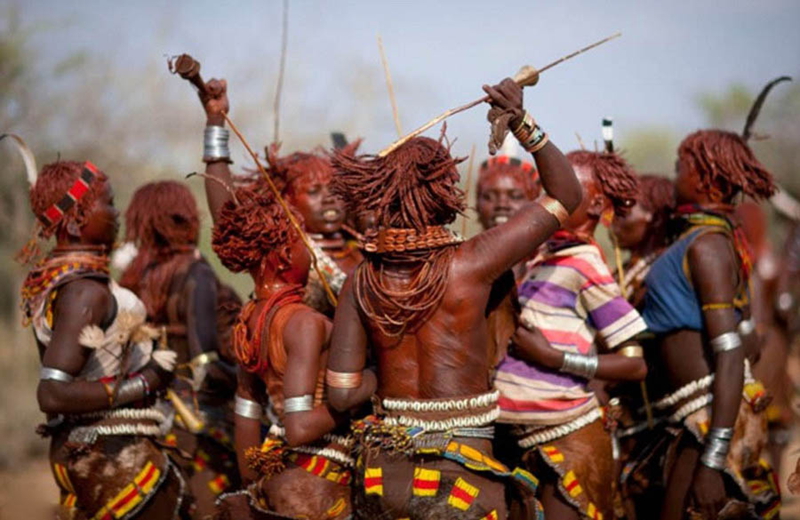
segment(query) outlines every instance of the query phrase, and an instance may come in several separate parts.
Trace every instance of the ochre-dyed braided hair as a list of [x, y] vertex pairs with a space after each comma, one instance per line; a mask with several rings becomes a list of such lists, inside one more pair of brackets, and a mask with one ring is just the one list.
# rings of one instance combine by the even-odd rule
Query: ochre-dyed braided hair
[[[60, 201], [80, 176], [84, 167], [84, 163], [75, 161], [60, 161], [43, 166], [39, 174], [36, 183], [30, 190], [29, 196], [32, 210], [37, 216], [42, 214], [54, 204]], [[82, 228], [86, 221], [92, 207], [108, 181], [107, 175], [99, 171], [88, 190], [66, 213], [60, 221], [50, 227], [42, 227], [39, 232], [39, 236], [45, 239], [64, 231], [73, 235]]]
[[482, 164], [480, 170], [477, 183], [477, 192], [479, 197], [483, 189], [483, 187], [489, 180], [499, 176], [507, 176], [511, 177], [522, 186], [526, 199], [533, 200], [540, 194], [541, 187], [538, 181], [538, 173], [531, 163], [521, 161], [518, 159], [503, 155], [499, 155], [489, 159]]
[[383, 228], [413, 228], [421, 232], [428, 226], [445, 225], [453, 222], [458, 214], [464, 209], [464, 195], [457, 185], [459, 178], [456, 165], [464, 159], [452, 159], [448, 148], [439, 141], [425, 137], [415, 137], [384, 157], [372, 156], [356, 156], [340, 151], [335, 152], [332, 158], [335, 174], [330, 188], [345, 200], [348, 212], [356, 214], [366, 211], [374, 213], [377, 225]]
[[317, 184], [327, 185], [333, 177], [333, 168], [331, 164], [330, 157], [320, 151], [312, 152], [296, 152], [284, 157], [278, 157], [278, 147], [273, 145], [267, 148], [267, 157], [272, 177], [276, 184], [285, 196], [292, 197], [306, 190], [310, 185]]
[[134, 291], [144, 302], [151, 320], [162, 322], [166, 320], [166, 306], [173, 276], [186, 261], [192, 261], [199, 236], [199, 216], [195, 198], [185, 184], [173, 180], [147, 183], [135, 192], [125, 214], [126, 240], [135, 243], [138, 249], [137, 255], [121, 277], [120, 284]]
[[680, 144], [678, 150], [678, 160], [681, 167], [695, 173], [707, 192], [719, 192], [722, 198], [719, 202], [725, 202], [741, 192], [757, 200], [767, 198], [773, 195], [776, 189], [772, 176], [756, 158], [742, 137], [735, 133], [721, 130], [700, 130], [689, 135]]
[[[234, 272], [243, 272], [258, 267], [265, 255], [269, 256], [280, 271], [291, 267], [291, 248], [300, 237], [281, 207], [270, 192], [254, 185], [235, 189], [235, 200], [229, 200], [223, 206], [213, 231], [212, 240], [212, 247], [225, 267]], [[302, 217], [294, 210], [294, 217], [302, 224]]]
[[[430, 226], [442, 226], [453, 222], [457, 214], [464, 210], [464, 194], [457, 186], [459, 176], [455, 166], [461, 161], [451, 157], [448, 148], [439, 141], [424, 137], [415, 137], [384, 157], [370, 156], [355, 157], [351, 154], [336, 152], [332, 159], [335, 171], [331, 189], [345, 200], [348, 211], [354, 214], [373, 212], [379, 229], [393, 228], [412, 229], [423, 232]], [[406, 332], [413, 332], [426, 321], [438, 307], [446, 289], [451, 258], [455, 251], [453, 245], [400, 253], [365, 253], [366, 261], [361, 264], [355, 274], [355, 291], [359, 305], [372, 324], [387, 336], [400, 337]], [[417, 265], [404, 288], [396, 290], [383, 283], [382, 266], [387, 261], [400, 261]]]
[[616, 213], [625, 214], [637, 199], [638, 181], [637, 177], [632, 169], [625, 160], [616, 153], [600, 152], [592, 152], [584, 150], [569, 152], [566, 156], [573, 166], [586, 167], [591, 170], [602, 192], [611, 202]]

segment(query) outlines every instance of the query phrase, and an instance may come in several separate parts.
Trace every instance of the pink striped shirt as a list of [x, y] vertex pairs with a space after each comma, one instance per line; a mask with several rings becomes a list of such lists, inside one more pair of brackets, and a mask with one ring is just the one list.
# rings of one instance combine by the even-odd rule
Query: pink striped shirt
[[[519, 288], [519, 298], [522, 309], [521, 318], [523, 325], [540, 329], [553, 347], [565, 352], [592, 354], [613, 349], [646, 329], [645, 323], [639, 314], [621, 295], [619, 287], [603, 260], [599, 250], [593, 245], [577, 245], [541, 256], [536, 261]], [[500, 390], [501, 422], [531, 425], [557, 425], [573, 420], [599, 405], [594, 394], [586, 388], [588, 381], [578, 377], [528, 364], [508, 355], [498, 367], [494, 385]]]

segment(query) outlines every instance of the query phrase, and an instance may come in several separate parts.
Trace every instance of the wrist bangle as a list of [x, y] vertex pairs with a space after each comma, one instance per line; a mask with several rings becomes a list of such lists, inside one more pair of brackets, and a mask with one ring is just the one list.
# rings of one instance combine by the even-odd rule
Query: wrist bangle
[[243, 417], [257, 420], [261, 420], [263, 413], [263, 407], [257, 402], [238, 396], [235, 397], [235, 414]]
[[597, 371], [599, 361], [597, 355], [587, 355], [565, 352], [561, 368], [561, 371], [582, 377], [586, 379], [592, 379]]
[[363, 379], [363, 371], [353, 372], [339, 372], [328, 369], [326, 371], [326, 383], [330, 388], [347, 389], [359, 388], [361, 386]]
[[727, 457], [730, 447], [730, 443], [733, 437], [733, 428], [724, 428], [717, 427], [711, 428], [706, 438], [705, 449], [700, 459], [701, 463], [712, 469], [721, 470], [725, 468]]
[[535, 131], [531, 138], [523, 147], [528, 152], [532, 154], [537, 152], [544, 148], [549, 141], [549, 136], [537, 126]]
[[230, 134], [228, 130], [220, 126], [211, 125], [205, 127], [204, 134], [204, 142], [203, 161], [207, 162], [226, 161], [230, 162], [230, 152], [228, 144]]
[[710, 342], [714, 354], [718, 354], [734, 350], [739, 348], [743, 345], [737, 332], [726, 332], [712, 339]]
[[554, 217], [555, 217], [561, 227], [570, 215], [570, 214], [559, 200], [553, 198], [548, 195], [545, 195], [536, 201], [539, 205]]
[[115, 405], [121, 405], [137, 401], [144, 398], [146, 389], [145, 383], [142, 378], [137, 376], [133, 378], [124, 380], [119, 386], [116, 397]]
[[310, 411], [313, 409], [313, 395], [307, 394], [302, 396], [285, 398], [284, 401], [284, 414]]
[[620, 349], [617, 353], [625, 357], [634, 358], [643, 358], [643, 347], [636, 345], [630, 345]]
[[144, 391], [144, 398], [145, 398], [149, 397], [151, 393], [151, 389], [149, 383], [147, 379], [144, 375], [143, 373], [139, 373], [137, 377], [141, 379]]
[[529, 112], [525, 111], [521, 122], [516, 128], [512, 130], [512, 133], [521, 143], [528, 140], [536, 125], [535, 121]]

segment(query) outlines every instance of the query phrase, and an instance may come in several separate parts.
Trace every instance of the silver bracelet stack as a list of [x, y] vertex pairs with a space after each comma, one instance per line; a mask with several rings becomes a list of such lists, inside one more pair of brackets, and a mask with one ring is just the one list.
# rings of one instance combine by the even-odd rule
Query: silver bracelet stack
[[706, 438], [705, 450], [700, 459], [701, 463], [712, 469], [721, 470], [725, 468], [727, 456], [730, 449], [730, 444], [733, 437], [733, 428], [716, 428], [711, 428]]
[[592, 379], [597, 371], [599, 361], [597, 355], [587, 355], [565, 352], [562, 365], [560, 371], [576, 375], [588, 379]]
[[235, 414], [247, 418], [258, 420], [262, 419], [263, 411], [263, 407], [257, 402], [238, 396], [235, 397]]
[[206, 126], [204, 132], [204, 144], [203, 161], [208, 162], [221, 161], [219, 160], [229, 161], [230, 157], [230, 151], [228, 145], [230, 132], [222, 126], [211, 126]]
[[147, 393], [147, 387], [146, 382], [143, 377], [137, 376], [123, 381], [119, 387], [114, 404], [119, 405], [130, 403], [143, 399]]
[[727, 332], [713, 338], [710, 342], [714, 354], [718, 354], [734, 350], [739, 348], [743, 345], [737, 332]]
[[296, 397], [285, 398], [284, 403], [284, 413], [288, 414], [289, 413], [305, 412], [313, 409], [313, 395], [307, 394], [302, 396]]

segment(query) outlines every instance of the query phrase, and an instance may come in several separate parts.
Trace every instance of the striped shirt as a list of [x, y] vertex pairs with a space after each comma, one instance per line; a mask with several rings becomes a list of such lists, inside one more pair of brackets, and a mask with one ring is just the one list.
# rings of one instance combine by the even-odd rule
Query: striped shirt
[[[601, 350], [612, 350], [646, 329], [646, 324], [639, 314], [621, 295], [620, 290], [596, 246], [583, 244], [559, 250], [539, 257], [519, 287], [519, 297], [522, 308], [521, 319], [525, 326], [539, 328], [554, 348], [571, 353], [594, 354]], [[508, 355], [498, 366], [495, 385], [500, 390], [501, 422], [535, 425], [557, 425], [573, 420], [599, 405], [594, 394], [586, 388], [588, 381], [582, 378], [528, 364]]]

